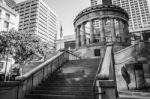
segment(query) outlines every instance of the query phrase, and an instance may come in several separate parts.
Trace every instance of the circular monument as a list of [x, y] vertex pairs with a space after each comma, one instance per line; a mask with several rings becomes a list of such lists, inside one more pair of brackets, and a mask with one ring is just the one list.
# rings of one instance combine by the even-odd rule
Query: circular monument
[[[111, 42], [116, 43], [114, 42], [121, 43], [130, 43], [130, 40], [128, 26], [129, 26], [128, 23], [129, 18], [127, 12], [120, 7], [113, 5], [95, 5], [97, 6], [92, 6], [85, 9], [78, 14], [74, 20], [74, 25], [76, 33], [76, 46], [77, 48], [89, 45], [97, 44], [101, 43], [105, 44], [109, 42]], [[87, 31], [87, 27], [89, 28], [88, 33]]]

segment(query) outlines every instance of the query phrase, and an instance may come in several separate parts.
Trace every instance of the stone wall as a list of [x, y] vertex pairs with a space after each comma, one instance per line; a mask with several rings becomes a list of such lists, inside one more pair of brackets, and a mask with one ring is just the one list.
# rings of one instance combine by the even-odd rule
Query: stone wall
[[[86, 46], [78, 48], [75, 52], [77, 54], [83, 58], [87, 59], [88, 58], [99, 58], [104, 56], [105, 52], [105, 46]], [[95, 50], [100, 50], [100, 56], [95, 56]]]

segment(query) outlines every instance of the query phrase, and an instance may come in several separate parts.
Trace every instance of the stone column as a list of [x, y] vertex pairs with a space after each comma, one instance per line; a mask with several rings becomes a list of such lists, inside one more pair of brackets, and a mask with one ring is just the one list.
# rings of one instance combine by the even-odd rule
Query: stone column
[[86, 45], [86, 39], [85, 28], [85, 24], [84, 22], [81, 26], [82, 28], [81, 33], [82, 31], [81, 40], [81, 45]]
[[93, 22], [95, 21], [91, 20], [90, 21], [90, 43], [94, 43], [94, 26]]
[[106, 41], [105, 36], [105, 30], [104, 29], [105, 25], [104, 27], [105, 20], [104, 19], [100, 19], [99, 23], [100, 21], [100, 36], [101, 34], [100, 40], [101, 42], [105, 42]]
[[122, 34], [123, 42], [126, 42], [127, 31], [125, 30], [127, 29], [125, 24], [126, 24], [123, 20], [122, 22], [122, 32], [123, 30]]
[[76, 30], [76, 46], [77, 48], [80, 47], [80, 27], [77, 27]]
[[127, 21], [126, 23], [126, 27], [127, 35], [126, 33], [127, 37], [126, 37], [128, 41], [126, 42], [130, 44], [131, 44], [131, 39], [129, 31], [129, 25]]
[[78, 37], [77, 28], [75, 28], [75, 37], [76, 41], [75, 39], [76, 47], [77, 49], [79, 47], [78, 42]]
[[86, 40], [86, 44], [89, 45], [90, 43], [90, 38], [87, 38]]
[[127, 26], [125, 22], [123, 22], [124, 27], [123, 30], [124, 41], [127, 42], [127, 34], [128, 36], [127, 30]]
[[116, 34], [115, 25], [115, 21], [114, 23], [115, 19], [111, 19], [110, 22], [111, 20], [111, 28], [112, 40], [114, 43], [116, 40]]
[[123, 27], [124, 29], [122, 20], [118, 20], [119, 26], [119, 33], [121, 37], [121, 42], [125, 42], [124, 31]]

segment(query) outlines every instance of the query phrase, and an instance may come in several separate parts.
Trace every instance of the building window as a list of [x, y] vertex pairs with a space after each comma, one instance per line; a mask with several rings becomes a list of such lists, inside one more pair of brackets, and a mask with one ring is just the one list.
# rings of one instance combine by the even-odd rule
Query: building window
[[8, 21], [10, 18], [10, 13], [9, 15], [7, 12], [5, 16]]
[[100, 56], [100, 49], [95, 49], [94, 52], [95, 57], [96, 56]]
[[4, 22], [4, 29], [5, 27], [8, 31], [9, 26], [9, 22], [5, 21]]

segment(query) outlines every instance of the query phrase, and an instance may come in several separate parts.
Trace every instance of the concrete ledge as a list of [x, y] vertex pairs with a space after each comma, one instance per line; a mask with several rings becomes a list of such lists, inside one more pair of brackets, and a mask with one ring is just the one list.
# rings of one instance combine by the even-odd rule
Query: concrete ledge
[[99, 99], [116, 99], [117, 98], [116, 85], [114, 80], [97, 80], [97, 85], [99, 94], [101, 91], [102, 92], [104, 92], [104, 94], [100, 94], [99, 95]]
[[15, 80], [22, 81], [26, 80], [27, 79], [32, 75], [39, 71], [40, 70], [44, 67], [48, 65], [46, 64], [48, 64], [53, 61], [57, 58], [59, 58], [57, 57], [63, 54], [63, 52], [61, 52], [59, 53], [45, 62], [33, 69], [27, 73], [21, 76], [16, 77]]
[[97, 86], [101, 87], [102, 88], [112, 88], [116, 87], [115, 81], [111, 80], [97, 80]]
[[150, 92], [140, 92], [127, 90], [125, 91], [121, 91], [117, 92], [119, 93], [119, 96], [125, 96], [132, 97], [130, 96], [137, 97], [144, 97], [142, 98], [146, 97], [149, 97], [149, 99], [150, 99], [150, 93]]
[[1, 82], [0, 80], [0, 87], [8, 87], [19, 86], [17, 85], [21, 82], [17, 81], [13, 81]]

